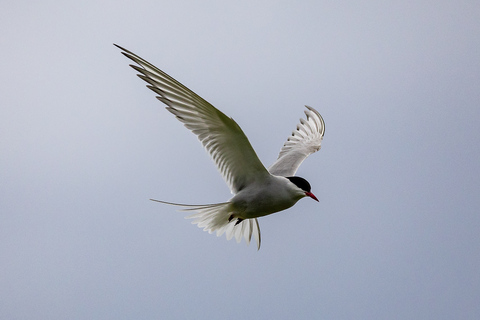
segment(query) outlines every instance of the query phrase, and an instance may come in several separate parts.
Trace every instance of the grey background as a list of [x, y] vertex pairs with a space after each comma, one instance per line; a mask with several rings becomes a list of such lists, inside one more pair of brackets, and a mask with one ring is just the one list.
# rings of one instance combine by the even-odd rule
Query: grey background
[[[19, 1], [5, 4], [0, 12], [1, 46], [0, 79], [0, 319], [480, 319], [480, 149], [480, 6], [477, 1], [50, 1], [33, 2]], [[261, 250], [202, 232], [171, 207], [151, 202], [149, 198], [197, 204], [227, 201], [231, 194], [196, 138], [168, 113], [130, 68], [114, 42], [131, 50], [163, 69], [240, 123], [264, 164], [270, 165], [308, 103], [321, 112], [327, 124], [322, 150], [305, 161], [297, 174], [308, 179], [321, 203], [304, 198], [292, 209], [260, 219], [263, 241]]]

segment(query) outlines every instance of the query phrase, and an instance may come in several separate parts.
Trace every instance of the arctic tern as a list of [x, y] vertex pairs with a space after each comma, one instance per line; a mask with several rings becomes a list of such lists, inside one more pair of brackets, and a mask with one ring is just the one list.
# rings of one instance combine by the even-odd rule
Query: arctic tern
[[210, 233], [215, 232], [219, 236], [225, 233], [228, 240], [234, 237], [239, 243], [243, 237], [248, 245], [253, 235], [259, 250], [261, 241], [259, 224], [257, 218], [290, 208], [301, 198], [308, 197], [319, 201], [311, 191], [311, 186], [305, 179], [295, 176], [298, 167], [309, 155], [319, 150], [324, 136], [325, 126], [323, 118], [314, 108], [306, 106], [306, 120], [302, 119], [281, 149], [278, 158], [268, 169], [262, 164], [244, 133], [237, 123], [179, 82], [139, 56], [115, 44], [115, 46], [122, 50], [122, 54], [137, 64], [130, 66], [137, 71], [140, 78], [148, 83], [147, 87], [157, 94], [157, 99], [167, 105], [166, 109], [196, 135], [210, 155], [234, 196], [228, 202], [202, 205], [188, 205], [150, 199], [165, 204], [181, 206], [183, 211], [196, 211], [186, 218], [194, 219], [192, 223]]

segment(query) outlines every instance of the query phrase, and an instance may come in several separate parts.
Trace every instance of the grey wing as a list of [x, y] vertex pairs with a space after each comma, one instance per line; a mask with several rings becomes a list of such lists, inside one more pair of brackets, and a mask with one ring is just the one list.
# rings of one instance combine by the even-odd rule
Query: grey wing
[[158, 68], [128, 50], [116, 45], [126, 57], [134, 61], [137, 65], [130, 66], [139, 72], [138, 76], [148, 83], [147, 87], [158, 94], [157, 99], [167, 105], [166, 109], [176, 116], [179, 121], [183, 122], [185, 126], [195, 134], [209, 153], [233, 194], [237, 193], [245, 186], [253, 182], [260, 175], [270, 175], [259, 159], [247, 138], [237, 123], [202, 98]]
[[325, 124], [321, 115], [313, 107], [305, 106], [309, 110], [305, 110], [306, 120], [300, 118], [300, 122], [297, 127], [281, 149], [278, 159], [268, 169], [271, 174], [288, 177], [289, 176], [294, 176], [298, 168], [305, 159], [311, 154], [319, 150], [320, 150], [325, 131]]

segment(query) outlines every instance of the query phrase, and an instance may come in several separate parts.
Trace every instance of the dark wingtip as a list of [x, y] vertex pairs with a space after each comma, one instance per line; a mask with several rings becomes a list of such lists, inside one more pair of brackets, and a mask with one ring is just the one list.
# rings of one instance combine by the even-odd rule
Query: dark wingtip
[[122, 54], [126, 55], [126, 53], [130, 53], [131, 55], [131, 52], [130, 51], [126, 49], [121, 46], [114, 43], [112, 44], [121, 50], [125, 52], [122, 52]]

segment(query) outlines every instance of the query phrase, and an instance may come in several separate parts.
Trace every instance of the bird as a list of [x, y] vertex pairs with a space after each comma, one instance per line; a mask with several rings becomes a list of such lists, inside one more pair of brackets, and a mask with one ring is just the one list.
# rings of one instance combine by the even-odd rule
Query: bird
[[152, 64], [130, 51], [114, 43], [121, 50], [122, 54], [134, 62], [130, 66], [139, 73], [136, 75], [147, 83], [147, 87], [157, 94], [156, 98], [166, 105], [166, 109], [176, 117], [188, 129], [196, 135], [214, 162], [233, 195], [228, 201], [214, 204], [194, 205], [169, 202], [153, 199], [149, 200], [181, 207], [182, 211], [194, 212], [185, 218], [194, 220], [191, 222], [209, 233], [215, 232], [218, 237], [226, 234], [227, 241], [235, 238], [239, 244], [243, 237], [248, 245], [255, 238], [258, 251], [261, 244], [260, 228], [257, 218], [275, 213], [290, 208], [303, 198], [308, 197], [318, 202], [317, 198], [311, 191], [311, 186], [308, 181], [295, 175], [298, 168], [309, 155], [320, 150], [325, 131], [325, 123], [319, 112], [310, 106], [305, 106], [306, 119], [301, 118], [295, 129], [281, 148], [277, 160], [267, 169], [259, 159], [245, 134], [236, 122], [185, 86]]

